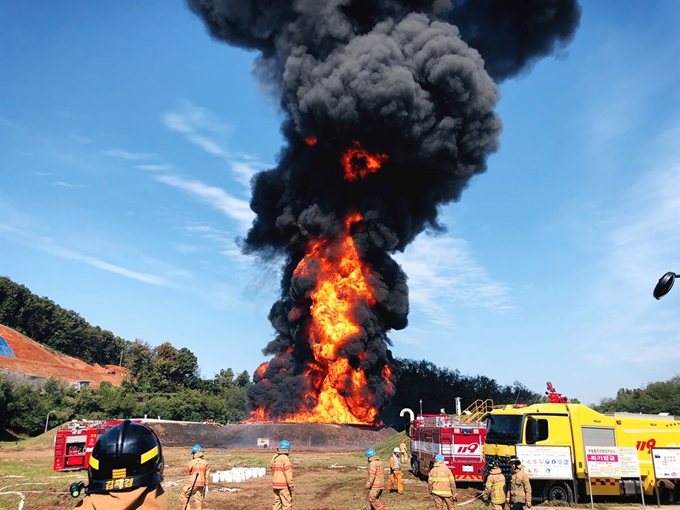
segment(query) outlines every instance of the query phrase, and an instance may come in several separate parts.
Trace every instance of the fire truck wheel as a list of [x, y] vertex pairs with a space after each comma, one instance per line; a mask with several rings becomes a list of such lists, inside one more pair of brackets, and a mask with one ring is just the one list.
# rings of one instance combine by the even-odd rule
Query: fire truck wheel
[[543, 499], [546, 501], [559, 501], [566, 504], [572, 504], [574, 501], [573, 489], [566, 483], [562, 482], [555, 482], [546, 486], [543, 492]]
[[659, 487], [659, 497], [662, 504], [673, 504], [677, 502], [677, 493], [679, 488], [680, 487], [676, 486], [676, 491], [673, 490], [673, 488], [662, 481], [660, 481], [658, 485]]
[[414, 476], [418, 478], [421, 478], [422, 476], [420, 472], [419, 463], [417, 457], [413, 456], [411, 459], [411, 469]]

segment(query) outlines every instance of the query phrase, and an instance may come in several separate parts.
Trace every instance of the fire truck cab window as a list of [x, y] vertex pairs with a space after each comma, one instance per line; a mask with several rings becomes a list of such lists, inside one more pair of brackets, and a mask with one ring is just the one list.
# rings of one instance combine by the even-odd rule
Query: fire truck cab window
[[534, 444], [541, 441], [547, 440], [549, 436], [548, 427], [548, 419], [536, 419], [530, 416], [527, 419], [525, 435], [525, 444]]
[[514, 415], [494, 415], [489, 417], [486, 441], [487, 443], [508, 444], [515, 444], [521, 441], [522, 423], [522, 416]]

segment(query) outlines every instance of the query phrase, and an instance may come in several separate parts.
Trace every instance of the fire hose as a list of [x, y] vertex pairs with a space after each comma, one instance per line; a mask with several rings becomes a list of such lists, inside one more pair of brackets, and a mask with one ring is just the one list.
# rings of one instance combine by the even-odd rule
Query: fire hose
[[24, 506], [25, 501], [25, 497], [23, 493], [14, 491], [11, 491], [7, 492], [0, 492], [0, 495], [4, 495], [15, 494], [19, 496], [20, 496], [21, 500], [18, 507], [18, 510], [22, 510]]
[[463, 506], [468, 504], [476, 500], [477, 499], [482, 497], [484, 493], [482, 492], [479, 493], [479, 494], [472, 498], [466, 501], [460, 503], [456, 502], [456, 506]]
[[186, 503], [184, 507], [184, 510], [187, 510], [187, 506], [188, 508], [190, 498], [193, 496], [193, 490], [195, 486], [199, 473], [196, 473], [194, 480], [189, 493], [189, 497], [187, 499]]
[[482, 492], [481, 492], [474, 497], [466, 501], [458, 503], [456, 500], [455, 505], [456, 507], [461, 506], [463, 506], [471, 503], [477, 499], [482, 497], [484, 493]]

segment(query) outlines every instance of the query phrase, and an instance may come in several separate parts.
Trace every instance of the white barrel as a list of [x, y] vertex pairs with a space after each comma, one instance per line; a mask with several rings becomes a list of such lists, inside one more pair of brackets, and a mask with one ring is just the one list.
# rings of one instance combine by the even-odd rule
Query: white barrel
[[258, 467], [259, 475], [260, 477], [265, 476], [266, 472], [266, 468], [262, 467], [260, 467], [259, 469]]
[[223, 472], [224, 476], [224, 480], [221, 480], [225, 482], [231, 483], [234, 481], [233, 478], [233, 473], [230, 471], [225, 471], [227, 472]]
[[252, 478], [252, 469], [249, 468], [245, 470], [245, 479], [247, 480]]
[[234, 482], [239, 483], [243, 481], [243, 476], [241, 472], [236, 472], [235, 474], [234, 472], [233, 480]]
[[217, 473], [213, 473], [211, 477], [212, 479], [213, 484], [214, 484], [220, 481], [220, 471], [215, 472]]

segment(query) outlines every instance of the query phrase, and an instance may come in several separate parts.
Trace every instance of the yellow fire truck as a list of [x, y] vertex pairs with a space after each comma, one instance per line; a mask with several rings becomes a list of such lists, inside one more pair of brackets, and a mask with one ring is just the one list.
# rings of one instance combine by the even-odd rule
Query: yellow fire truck
[[[566, 503], [574, 503], [578, 497], [601, 496], [640, 495], [640, 484], [646, 495], [653, 495], [656, 488], [660, 488], [661, 498], [668, 502], [680, 500], [680, 472], [673, 470], [664, 478], [656, 479], [652, 458], [652, 450], [680, 455], [680, 420], [671, 416], [624, 413], [599, 413], [582, 404], [570, 404], [560, 400], [560, 403], [524, 404], [497, 406], [485, 416], [488, 421], [484, 452], [486, 461], [496, 459], [508, 480], [510, 475], [509, 458], [516, 455], [520, 458], [530, 479], [534, 497], [546, 500], [562, 500]], [[586, 447], [631, 447], [637, 450], [639, 478], [600, 478], [588, 473], [588, 463], [592, 458], [586, 459]], [[544, 462], [552, 463], [550, 467], [541, 466], [540, 455], [550, 451], [562, 454]]]

